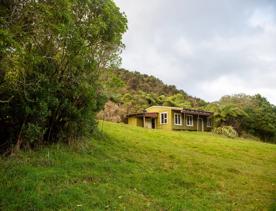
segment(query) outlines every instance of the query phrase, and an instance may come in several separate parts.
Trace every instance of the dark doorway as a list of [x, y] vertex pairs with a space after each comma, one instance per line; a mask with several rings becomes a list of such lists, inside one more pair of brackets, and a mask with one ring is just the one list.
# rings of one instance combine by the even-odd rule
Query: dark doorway
[[156, 127], [155, 123], [155, 119], [153, 118], [151, 119], [152, 125], [152, 129], [155, 129], [155, 125]]

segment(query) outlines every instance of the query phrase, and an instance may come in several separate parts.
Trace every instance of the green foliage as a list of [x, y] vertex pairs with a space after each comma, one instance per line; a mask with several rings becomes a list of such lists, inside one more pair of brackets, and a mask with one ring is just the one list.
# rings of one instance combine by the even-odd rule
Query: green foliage
[[163, 102], [164, 102], [163, 105], [167, 106], [180, 107], [187, 108], [191, 108], [192, 106], [192, 102], [189, 101], [186, 96], [180, 93], [177, 93], [177, 94], [170, 96], [164, 99]]
[[50, 146], [34, 151], [21, 152], [17, 155], [8, 159], [0, 158], [0, 210], [270, 210], [275, 202], [276, 159], [275, 161], [276, 145], [269, 144], [253, 141], [245, 141], [238, 138], [233, 141], [221, 136], [215, 136], [209, 133], [150, 130], [127, 125], [104, 122], [103, 127], [104, 136], [95, 136], [92, 140], [67, 146], [59, 144]]
[[243, 134], [248, 134], [256, 136], [260, 138], [264, 141], [276, 143], [276, 107], [268, 102], [265, 98], [258, 94], [254, 96], [250, 96], [242, 94], [237, 94], [239, 95], [227, 96], [222, 97], [220, 101], [216, 103], [212, 103], [206, 106], [205, 109], [214, 112], [214, 120], [216, 127], [228, 125], [234, 127], [240, 135]]
[[81, 0], [35, 1], [28, 0], [24, 1], [4, 1], [0, 7], [0, 110], [0, 145], [6, 148], [16, 144], [17, 147], [42, 142], [53, 142], [60, 139], [65, 140], [92, 132], [95, 128], [95, 115], [103, 106], [105, 99], [101, 90], [101, 85], [98, 79], [101, 69], [115, 65], [119, 60], [118, 56], [123, 46], [121, 42], [122, 35], [126, 30], [126, 18], [112, 0]]
[[236, 130], [231, 126], [222, 126], [224, 127], [220, 127], [214, 128], [212, 132], [217, 134], [227, 136], [225, 137], [233, 138], [238, 137], [238, 134]]

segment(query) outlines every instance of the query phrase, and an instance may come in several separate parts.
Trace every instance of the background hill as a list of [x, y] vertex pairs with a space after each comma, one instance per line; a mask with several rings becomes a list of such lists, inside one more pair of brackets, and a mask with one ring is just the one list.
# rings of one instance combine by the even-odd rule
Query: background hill
[[103, 130], [104, 135], [90, 139], [86, 142], [68, 145], [52, 145], [39, 150], [22, 152], [8, 159], [0, 157], [0, 210], [123, 210], [270, 210], [275, 210], [276, 152], [276, 145], [241, 139], [228, 139], [208, 133], [192, 132], [172, 132], [157, 130], [150, 130], [127, 125], [107, 122], [100, 122], [99, 128]]
[[118, 122], [123, 121], [124, 116], [129, 113], [142, 112], [146, 108], [153, 105], [160, 105], [181, 107], [190, 108], [199, 108], [207, 105], [207, 102], [199, 98], [188, 95], [185, 91], [177, 89], [174, 85], [168, 85], [164, 83], [159, 79], [153, 76], [137, 72], [133, 72], [123, 69], [109, 69], [101, 73], [101, 79], [103, 86], [105, 95], [108, 99], [105, 109], [105, 118], [103, 111], [99, 116], [100, 118]]

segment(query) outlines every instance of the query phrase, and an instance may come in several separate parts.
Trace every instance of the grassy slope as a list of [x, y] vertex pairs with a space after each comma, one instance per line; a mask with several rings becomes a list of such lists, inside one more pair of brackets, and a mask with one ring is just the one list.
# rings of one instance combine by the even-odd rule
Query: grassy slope
[[170, 132], [137, 128], [125, 125], [104, 122], [103, 128], [107, 137], [94, 139], [87, 144], [76, 147], [70, 147], [58, 145], [32, 152], [26, 152], [9, 159], [0, 159], [0, 210], [52, 210], [56, 209], [71, 210], [89, 210], [93, 209], [132, 210], [160, 210], [164, 209], [175, 210], [208, 210], [212, 209], [223, 210], [258, 210], [275, 209], [275, 204], [276, 175], [276, 145], [267, 144], [251, 141], [233, 140], [207, 134], [192, 132]]

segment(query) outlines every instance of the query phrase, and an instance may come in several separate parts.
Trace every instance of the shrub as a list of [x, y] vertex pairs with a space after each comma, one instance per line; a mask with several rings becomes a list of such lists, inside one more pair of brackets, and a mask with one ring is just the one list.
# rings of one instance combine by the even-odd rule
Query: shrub
[[234, 138], [238, 136], [238, 134], [236, 130], [231, 126], [224, 126], [222, 127], [218, 127], [213, 129], [213, 133], [220, 134], [218, 135], [223, 135], [230, 138]]

